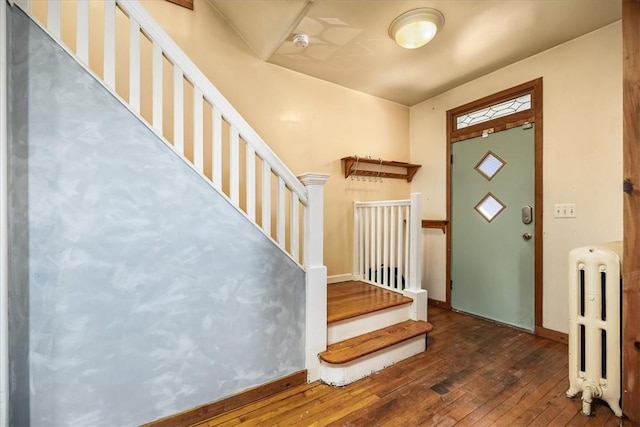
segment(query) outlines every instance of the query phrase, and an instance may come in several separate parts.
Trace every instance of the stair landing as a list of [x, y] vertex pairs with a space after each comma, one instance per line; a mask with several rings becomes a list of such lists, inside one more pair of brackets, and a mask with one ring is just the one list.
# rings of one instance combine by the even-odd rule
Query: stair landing
[[329, 324], [402, 305], [412, 303], [412, 299], [404, 296], [396, 292], [386, 290], [380, 287], [357, 281], [347, 281], [344, 282], [327, 285], [327, 323]]

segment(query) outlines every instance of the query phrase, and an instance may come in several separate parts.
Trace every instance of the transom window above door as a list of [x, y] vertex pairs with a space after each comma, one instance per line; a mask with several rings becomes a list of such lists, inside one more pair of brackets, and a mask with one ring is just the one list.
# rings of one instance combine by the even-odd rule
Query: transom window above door
[[455, 129], [457, 130], [481, 123], [489, 121], [497, 118], [506, 116], [531, 109], [532, 103], [532, 93], [527, 93], [527, 94], [514, 98], [477, 110], [467, 113], [465, 113], [455, 117]]

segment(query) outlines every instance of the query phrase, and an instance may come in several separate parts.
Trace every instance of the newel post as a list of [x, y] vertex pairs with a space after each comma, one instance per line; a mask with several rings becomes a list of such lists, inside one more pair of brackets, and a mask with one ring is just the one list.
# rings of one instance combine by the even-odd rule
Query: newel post
[[324, 186], [330, 175], [324, 174], [310, 174], [297, 177], [307, 189], [308, 205], [305, 211], [304, 238], [304, 263], [306, 271], [306, 307], [305, 364], [308, 374], [308, 381], [314, 381], [320, 379], [320, 362], [317, 354], [327, 349], [327, 270], [323, 263], [323, 222], [324, 200]]
[[413, 302], [410, 309], [410, 316], [412, 320], [427, 320], [427, 310], [428, 296], [427, 291], [422, 289], [422, 247], [422, 231], [421, 222], [422, 208], [421, 193], [412, 193], [410, 201], [410, 214], [408, 227], [409, 231], [409, 275], [408, 285], [404, 292], [405, 295], [413, 299]]

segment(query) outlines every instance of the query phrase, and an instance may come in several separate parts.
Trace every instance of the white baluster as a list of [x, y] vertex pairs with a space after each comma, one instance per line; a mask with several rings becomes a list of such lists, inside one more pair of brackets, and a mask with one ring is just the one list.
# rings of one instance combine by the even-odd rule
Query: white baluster
[[422, 250], [421, 233], [421, 222], [420, 218], [421, 212], [421, 194], [417, 193], [413, 193], [411, 196], [411, 202], [409, 219], [408, 223], [409, 231], [409, 246], [410, 268], [409, 275], [411, 288], [415, 290], [421, 289], [421, 280], [422, 268], [421, 263], [422, 259], [421, 254]]
[[116, 42], [115, 38], [116, 14], [116, 5], [115, 0], [104, 0], [104, 81], [107, 86], [115, 90], [115, 56]]
[[152, 124], [154, 129], [161, 135], [163, 135], [163, 63], [162, 50], [159, 44], [153, 41], [152, 64], [152, 97], [153, 113]]
[[284, 180], [278, 176], [277, 206], [277, 242], [284, 250], [285, 246], [285, 221], [286, 217], [285, 208], [285, 184]]
[[239, 176], [240, 172], [239, 163], [239, 131], [233, 126], [231, 126], [229, 145], [230, 143], [230, 197], [233, 203], [237, 206], [239, 205]]
[[405, 264], [404, 267], [405, 273], [408, 279], [407, 287], [410, 287], [410, 258], [409, 253], [410, 231], [411, 231], [410, 226], [410, 207], [403, 207], [404, 215], [406, 220], [404, 223], [405, 236], [404, 245], [403, 251]]
[[47, 1], [47, 28], [49, 31], [55, 38], [60, 39], [61, 23], [61, 2], [57, 1]]
[[[135, 113], [140, 113], [140, 26], [132, 17], [129, 20], [129, 104]], [[86, 4], [88, 14], [88, 6], [89, 2], [80, 1], [77, 5]]]
[[271, 169], [267, 162], [263, 160], [262, 163], [262, 228], [267, 235], [270, 236], [272, 235], [271, 230]]
[[406, 271], [404, 267], [403, 260], [403, 254], [404, 248], [403, 241], [403, 237], [405, 233], [404, 213], [404, 207], [400, 206], [397, 209], [397, 231], [398, 229], [397, 238], [397, 255], [398, 259], [397, 263], [398, 273], [400, 275], [406, 275]]
[[359, 217], [359, 213], [358, 202], [354, 202], [353, 205], [353, 259], [352, 274], [355, 280], [362, 277], [361, 261], [362, 257], [361, 232], [361, 220]]
[[184, 78], [182, 70], [176, 65], [173, 66], [173, 83], [174, 93], [173, 100], [174, 122], [173, 127], [174, 135], [174, 139], [173, 143], [175, 150], [181, 154], [184, 154]]
[[382, 208], [383, 210], [383, 236], [382, 245], [383, 257], [382, 261], [383, 269], [382, 277], [383, 279], [383, 283], [388, 287], [392, 286], [391, 285], [390, 277], [392, 273], [389, 268], [389, 223], [389, 212], [390, 207], [386, 206]]
[[291, 255], [295, 261], [299, 261], [299, 198], [296, 193], [292, 192], [291, 209], [291, 218], [290, 222], [291, 230], [290, 236], [291, 244]]
[[77, 11], [76, 38], [76, 54], [81, 62], [88, 66], [89, 62], [89, 1], [77, 1], [76, 4]]
[[371, 235], [370, 230], [371, 226], [370, 217], [370, 209], [367, 207], [363, 207], [362, 210], [364, 217], [364, 228], [363, 232], [364, 236], [364, 266], [363, 275], [366, 280], [371, 280], [369, 273], [371, 267], [370, 258], [370, 247], [371, 243], [370, 239]]
[[374, 206], [369, 208], [370, 214], [370, 271], [370, 280], [377, 283], [377, 277], [376, 254], [376, 244], [377, 246], [376, 236], [377, 210]]
[[246, 185], [245, 191], [246, 201], [246, 213], [252, 221], [255, 221], [255, 210], [256, 190], [255, 186], [256, 182], [255, 171], [255, 150], [251, 145], [247, 144], [246, 149], [246, 159], [245, 163]]
[[200, 89], [194, 86], [193, 101], [193, 161], [196, 168], [200, 173], [204, 173], [204, 149], [203, 134], [204, 130], [203, 111], [203, 95]]
[[382, 282], [382, 272], [383, 268], [381, 268], [382, 260], [382, 212], [381, 207], [377, 206], [376, 209], [376, 238], [375, 242], [376, 252], [376, 260], [375, 265], [376, 271], [380, 271], [376, 278], [376, 283], [381, 284]]
[[61, 27], [60, 20], [60, 9], [62, 5], [61, 2], [55, 1], [49, 1], [47, 4], [47, 28], [49, 31], [55, 38], [60, 39], [60, 28]]
[[358, 249], [359, 247], [358, 268], [357, 270], [358, 274], [358, 278], [361, 279], [365, 277], [365, 258], [364, 254], [365, 240], [365, 233], [363, 211], [360, 207], [358, 210], [358, 221], [359, 225], [358, 232]]
[[222, 116], [220, 111], [212, 103], [212, 173], [213, 185], [218, 191], [222, 192]]
[[396, 206], [390, 207], [389, 230], [389, 255], [390, 253], [389, 262], [389, 269], [391, 277], [390, 286], [394, 288], [394, 289], [401, 288], [401, 277], [400, 272], [396, 270], [396, 262], [397, 258], [396, 247], [396, 242], [397, 238], [396, 233]]

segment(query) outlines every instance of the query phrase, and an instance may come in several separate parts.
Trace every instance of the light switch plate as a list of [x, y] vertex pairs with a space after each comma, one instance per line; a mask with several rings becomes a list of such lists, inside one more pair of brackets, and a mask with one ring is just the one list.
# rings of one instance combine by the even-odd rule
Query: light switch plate
[[554, 218], [576, 218], [577, 215], [576, 210], [576, 203], [562, 203], [560, 204], [554, 204]]

